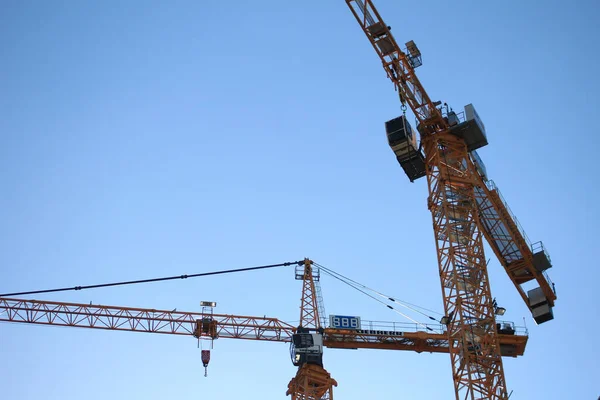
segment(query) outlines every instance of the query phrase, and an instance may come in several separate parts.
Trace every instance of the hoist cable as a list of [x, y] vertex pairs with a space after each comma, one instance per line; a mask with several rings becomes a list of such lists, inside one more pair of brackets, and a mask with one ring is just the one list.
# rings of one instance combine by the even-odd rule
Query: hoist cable
[[376, 301], [382, 304], [388, 308], [394, 311], [408, 319], [416, 324], [421, 325], [429, 330], [433, 330], [432, 329], [421, 323], [413, 319], [399, 311], [395, 309], [391, 306], [380, 300], [372, 295], [353, 285], [346, 282], [341, 278], [332, 274], [328, 274], [334, 278], [339, 280], [347, 284], [351, 287], [367, 296]]
[[34, 294], [48, 293], [88, 289], [126, 285], [174, 280], [200, 277], [207, 276], [257, 270], [294, 265], [302, 265], [305, 261], [298, 261], [294, 262], [288, 262], [277, 264], [227, 270], [223, 270], [187, 275], [182, 275], [159, 278], [127, 281], [93, 285], [69, 287], [53, 289], [19, 292], [0, 294], [0, 297], [16, 296]]
[[344, 280], [344, 279], [336, 275], [342, 275], [335, 273], [330, 273], [329, 270], [315, 263], [316, 266], [323, 269], [327, 273], [334, 278], [339, 280], [365, 295], [378, 302], [382, 304], [388, 308], [404, 317], [416, 324], [421, 326], [430, 331], [433, 331], [433, 329], [422, 323], [412, 318], [401, 312], [392, 306], [387, 304], [381, 300], [363, 290], [356, 285], [348, 282]]
[[416, 312], [424, 316], [433, 321], [439, 322], [437, 319], [417, 309], [420, 308], [431, 312], [436, 314], [443, 315], [443, 314], [406, 302], [396, 299], [364, 285], [342, 275], [334, 271], [326, 269], [327, 268], [323, 267], [323, 271], [331, 275], [335, 274], [340, 276], [344, 279], [339, 279], [351, 286], [358, 286], [370, 291], [384, 298], [412, 311]]
[[371, 291], [375, 293], [379, 296], [391, 301], [413, 311], [425, 316], [431, 320], [438, 322], [439, 320], [419, 310], [420, 309], [427, 311], [434, 314], [443, 315], [443, 314], [411, 303], [400, 300], [380, 292], [365, 285], [355, 281], [343, 275], [332, 270], [315, 263], [315, 265], [323, 269], [326, 273], [338, 275], [345, 280], [346, 280], [367, 290]]

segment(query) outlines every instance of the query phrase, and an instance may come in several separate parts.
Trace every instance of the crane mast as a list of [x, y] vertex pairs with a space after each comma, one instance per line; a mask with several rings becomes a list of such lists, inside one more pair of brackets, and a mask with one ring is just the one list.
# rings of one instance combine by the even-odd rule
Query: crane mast
[[467, 146], [445, 132], [424, 138], [424, 144], [428, 167], [427, 178], [430, 195], [428, 201], [433, 220], [445, 311], [448, 318], [448, 334], [458, 351], [451, 353], [456, 394], [457, 398], [462, 397], [476, 399], [507, 399], [507, 393], [496, 327], [493, 300], [490, 289], [481, 233], [477, 224], [477, 211], [474, 193], [473, 170], [459, 168], [468, 158]]
[[296, 278], [303, 281], [300, 311], [300, 323], [295, 333], [292, 337], [292, 362], [299, 367], [296, 375], [289, 383], [286, 395], [291, 395], [291, 400], [333, 400], [333, 387], [338, 384], [323, 367], [323, 337], [324, 329], [320, 326], [319, 309], [315, 280], [319, 279], [318, 271], [313, 271], [311, 260], [305, 259], [301, 270], [296, 272]]
[[478, 213], [475, 192], [478, 176], [469, 158], [469, 149], [464, 138], [451, 131], [449, 123], [429, 97], [415, 74], [415, 68], [421, 65], [420, 53], [412, 41], [407, 43], [408, 54], [402, 50], [370, 0], [345, 0], [382, 62], [384, 69], [399, 93], [403, 111], [409, 106], [415, 115], [424, 155], [414, 144], [416, 140], [403, 115], [396, 123], [406, 139], [397, 143], [387, 134], [393, 150], [397, 147], [398, 160], [411, 180], [426, 175], [429, 189], [428, 206], [432, 216], [441, 285], [449, 340], [451, 361], [456, 399], [508, 399], [494, 312], [483, 246], [482, 235], [478, 225]]
[[[467, 121], [460, 124], [459, 117], [446, 104], [430, 99], [414, 70], [422, 64], [421, 53], [413, 41], [406, 42], [406, 51], [399, 46], [371, 0], [345, 0], [380, 59], [387, 76], [392, 81], [400, 99], [403, 115], [386, 123], [388, 141], [400, 164], [411, 181], [426, 176], [428, 188], [427, 207], [431, 211], [445, 315], [440, 332], [412, 331], [326, 327], [319, 285], [319, 272], [308, 258], [298, 264], [296, 279], [303, 280], [299, 326], [295, 327], [275, 318], [215, 314], [211, 311], [199, 313], [5, 298], [0, 298], [0, 321], [193, 336], [198, 339], [227, 338], [290, 342], [293, 365], [298, 367], [296, 375], [289, 383], [287, 393], [294, 400], [333, 400], [333, 388], [338, 384], [323, 367], [323, 347], [354, 349], [363, 348], [448, 353], [451, 359], [456, 399], [477, 399], [509, 400], [501, 356], [516, 357], [524, 353], [528, 335], [516, 331], [513, 324], [496, 322], [496, 304], [491, 293], [483, 243], [485, 237], [538, 323], [552, 320], [556, 291], [545, 270], [551, 267], [550, 259], [541, 243], [532, 245], [492, 182], [487, 179], [475, 150], [487, 144], [484, 127], [471, 104], [465, 107]], [[416, 119], [416, 133], [405, 116], [409, 106]], [[203, 351], [204, 367], [209, 363], [208, 351]], [[534, 289], [526, 291], [524, 284], [538, 284]]]
[[316, 282], [320, 277], [317, 271], [314, 271], [312, 267], [312, 261], [305, 258], [304, 263], [296, 273], [296, 280], [302, 280], [302, 293], [300, 311], [300, 322], [299, 326], [303, 328], [311, 328], [315, 330], [322, 327], [320, 325], [319, 306], [317, 296], [317, 286]]

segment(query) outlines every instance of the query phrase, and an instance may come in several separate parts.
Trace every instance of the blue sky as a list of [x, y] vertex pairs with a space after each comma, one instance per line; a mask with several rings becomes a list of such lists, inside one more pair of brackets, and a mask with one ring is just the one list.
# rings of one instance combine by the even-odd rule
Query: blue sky
[[[434, 310], [443, 310], [425, 180], [409, 183], [385, 141], [384, 122], [400, 114], [397, 96], [344, 0], [327, 2], [176, 2], [6, 1], [0, 5], [0, 185], [0, 244], [1, 292], [101, 283], [292, 261], [306, 257], [386, 293]], [[486, 127], [490, 144], [480, 152], [489, 172], [533, 241], [543, 240], [553, 259], [551, 274], [559, 293], [553, 321], [537, 327], [489, 248], [492, 293], [508, 310], [507, 319], [526, 323], [531, 337], [524, 357], [505, 360], [506, 379], [515, 399], [595, 398], [599, 395], [596, 332], [600, 331], [595, 230], [598, 177], [594, 167], [598, 146], [595, 96], [599, 89], [598, 4], [592, 1], [564, 2], [437, 2], [426, 3], [379, 0], [376, 5], [400, 44], [413, 39], [422, 51], [425, 64], [416, 71], [429, 94], [458, 108], [473, 102]], [[0, 324], [1, 384], [5, 399], [117, 399], [149, 397], [282, 398], [294, 373], [286, 344], [217, 340], [206, 379], [194, 338]], [[299, 317], [300, 286], [290, 268], [183, 281], [38, 296], [50, 300], [198, 311], [200, 300], [217, 300], [220, 313], [277, 317], [295, 324]], [[335, 398], [388, 397], [434, 399], [452, 397], [451, 368], [448, 355], [374, 351], [325, 350], [325, 366], [339, 384]], [[327, 312], [356, 315], [368, 320], [399, 320], [395, 313], [326, 277], [321, 281]]]

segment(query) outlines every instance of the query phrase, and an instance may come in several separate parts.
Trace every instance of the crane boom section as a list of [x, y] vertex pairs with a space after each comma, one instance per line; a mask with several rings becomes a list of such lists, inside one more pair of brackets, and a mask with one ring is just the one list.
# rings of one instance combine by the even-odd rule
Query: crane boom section
[[[479, 175], [479, 181], [475, 190], [476, 199], [479, 211], [480, 225], [487, 241], [526, 304], [538, 322], [543, 322], [542, 318], [551, 318], [551, 309], [554, 305], [556, 295], [553, 284], [544, 270], [551, 267], [550, 259], [540, 241], [532, 245], [510, 210], [493, 181], [486, 181]], [[543, 294], [543, 301], [536, 303], [536, 298], [531, 292], [527, 293], [522, 285], [534, 280], [538, 283], [537, 290]], [[548, 314], [539, 314], [541, 303], [548, 304]]]
[[[362, 349], [407, 350], [418, 352], [441, 353], [450, 353], [450, 348], [449, 339], [447, 333], [435, 333], [422, 331], [410, 332], [378, 332], [378, 333], [331, 329], [325, 329], [324, 340], [325, 346], [329, 348]], [[509, 357], [523, 356], [528, 338], [524, 331], [515, 333], [499, 334], [500, 347], [502, 356]]]
[[[0, 321], [29, 323], [47, 325], [67, 326], [100, 329], [168, 334], [205, 336], [256, 340], [289, 341], [295, 328], [291, 325], [274, 318], [184, 312], [150, 309], [117, 307], [111, 306], [16, 299], [0, 298]], [[205, 330], [201, 332], [201, 322], [205, 320]]]
[[393, 83], [400, 96], [402, 103], [407, 102], [420, 124], [426, 122], [425, 126], [441, 131], [449, 126], [435, 106], [424, 89], [415, 73], [414, 67], [415, 63], [402, 50], [391, 33], [389, 28], [384, 22], [371, 0], [346, 0], [347, 4], [381, 60], [388, 77]]
[[[548, 264], [542, 255], [537, 256], [523, 233], [519, 230], [506, 205], [499, 197], [496, 187], [489, 188], [481, 178], [476, 185], [475, 192], [481, 216], [480, 226], [486, 239], [529, 309], [538, 323], [552, 319], [552, 309], [556, 295], [552, 283], [540, 267]], [[399, 92], [402, 103], [408, 103], [418, 121], [418, 131], [422, 136], [437, 133], [444, 133], [449, 128], [447, 120], [431, 100], [415, 74], [415, 67], [421, 65], [420, 58], [417, 64], [410, 51], [410, 42], [407, 43], [408, 54], [403, 51], [391, 33], [390, 27], [386, 25], [371, 0], [346, 0], [347, 4], [382, 62], [387, 77], [393, 82], [395, 89]], [[530, 295], [521, 285], [535, 279], [538, 285]], [[534, 262], [538, 257], [543, 262]], [[538, 250], [543, 251], [541, 246]]]
[[[109, 330], [141, 332], [193, 336], [290, 342], [293, 334], [298, 328], [274, 318], [183, 312], [152, 309], [134, 308], [5, 298], [0, 298], [0, 321], [56, 326], [65, 326]], [[323, 345], [332, 348], [354, 348], [402, 350], [421, 352], [449, 353], [448, 335], [404, 329], [400, 332], [368, 332], [325, 328]], [[500, 335], [500, 342], [505, 350], [505, 356], [518, 356], [523, 355], [528, 336], [526, 331], [518, 331], [510, 334]], [[215, 331], [202, 330], [202, 319], [211, 317], [216, 323]]]

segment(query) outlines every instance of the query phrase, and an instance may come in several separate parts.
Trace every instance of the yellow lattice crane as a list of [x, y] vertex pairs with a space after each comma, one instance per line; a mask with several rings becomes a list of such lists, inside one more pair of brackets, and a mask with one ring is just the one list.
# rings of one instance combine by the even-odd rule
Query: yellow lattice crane
[[[186, 336], [200, 340], [215, 340], [221, 338], [253, 340], [290, 343], [293, 364], [298, 367], [297, 374], [289, 383], [287, 393], [293, 400], [308, 399], [333, 399], [333, 388], [338, 384], [323, 367], [323, 347], [345, 349], [374, 349], [437, 353], [447, 353], [453, 351], [446, 333], [437, 333], [424, 324], [419, 330], [414, 324], [410, 327], [401, 325], [365, 326], [349, 321], [334, 322], [328, 326], [323, 326], [318, 293], [319, 270], [314, 268], [312, 260], [306, 259], [296, 263], [296, 278], [302, 281], [302, 291], [299, 326], [294, 326], [275, 318], [222, 314], [214, 314], [213, 302], [202, 302], [202, 312], [191, 312], [171, 311], [149, 308], [138, 308], [32, 300], [0, 297], [0, 322], [83, 328]], [[503, 331], [499, 336], [502, 356], [515, 357], [523, 355], [528, 339], [527, 333], [511, 324], [511, 328]], [[202, 360], [206, 368], [210, 359], [209, 350], [203, 350]]]
[[231, 338], [292, 343], [292, 360], [299, 370], [288, 386], [288, 394], [294, 399], [331, 399], [336, 382], [323, 367], [323, 347], [356, 349], [362, 348], [450, 353], [456, 398], [475, 399], [508, 399], [508, 394], [501, 357], [523, 355], [528, 335], [499, 327], [494, 315], [498, 310], [491, 294], [483, 246], [483, 237], [488, 242], [538, 324], [552, 319], [556, 293], [546, 271], [551, 265], [550, 258], [541, 243], [531, 244], [493, 182], [488, 180], [485, 167], [476, 150], [487, 144], [485, 128], [473, 105], [466, 105], [464, 113], [456, 113], [447, 105], [431, 99], [414, 72], [422, 63], [421, 54], [414, 41], [406, 42], [406, 51], [400, 47], [370, 0], [345, 0], [382, 62], [385, 72], [398, 91], [403, 112], [410, 108], [416, 119], [416, 131], [411, 126], [405, 114], [385, 123], [388, 141], [398, 161], [411, 181], [426, 177], [429, 191], [428, 204], [432, 216], [445, 315], [442, 321], [446, 328], [445, 333], [435, 333], [425, 330], [368, 330], [355, 326], [325, 326], [321, 324], [315, 286], [315, 272], [309, 259], [301, 262], [303, 287], [299, 327], [294, 327], [275, 318], [214, 314], [210, 306], [198, 313], [41, 301], [0, 297], [0, 321], [192, 336], [201, 339]]
[[[498, 308], [491, 294], [483, 243], [485, 236], [538, 324], [553, 319], [553, 308], [556, 297], [554, 286], [545, 272], [551, 265], [549, 257], [542, 244], [531, 245], [494, 184], [488, 180], [484, 165], [475, 150], [487, 145], [485, 127], [472, 104], [466, 105], [464, 113], [456, 113], [446, 104], [431, 100], [414, 71], [422, 64], [421, 52], [413, 41], [407, 42], [405, 52], [398, 44], [371, 0], [345, 0], [382, 62], [385, 72], [399, 94], [403, 115], [385, 123], [388, 141], [398, 161], [411, 181], [426, 177], [429, 191], [428, 204], [432, 217], [445, 313], [456, 397], [466, 399], [508, 399], [508, 393], [502, 363], [498, 329], [495, 317]], [[416, 118], [416, 131], [413, 130], [406, 116], [407, 105]], [[526, 292], [525, 284], [535, 286]]]

